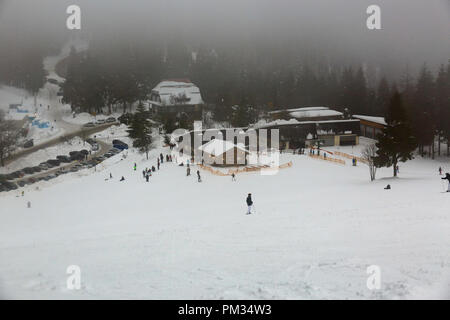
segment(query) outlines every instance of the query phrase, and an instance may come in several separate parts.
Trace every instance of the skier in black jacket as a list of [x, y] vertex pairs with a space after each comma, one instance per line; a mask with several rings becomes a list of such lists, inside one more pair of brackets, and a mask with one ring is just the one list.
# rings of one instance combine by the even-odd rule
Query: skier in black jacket
[[247, 214], [251, 214], [251, 210], [253, 203], [252, 199], [251, 198], [251, 193], [249, 193], [247, 199], [246, 197], [246, 202], [248, 207], [248, 211]]
[[446, 176], [440, 179], [444, 180], [448, 180], [449, 182], [448, 188], [447, 192], [450, 192], [450, 173], [446, 173]]

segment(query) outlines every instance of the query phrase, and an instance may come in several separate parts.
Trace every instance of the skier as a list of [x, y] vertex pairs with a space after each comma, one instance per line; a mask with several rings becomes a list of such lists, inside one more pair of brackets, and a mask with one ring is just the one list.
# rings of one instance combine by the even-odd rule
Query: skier
[[187, 173], [186, 176], [190, 176], [190, 168], [188, 165], [187, 169]]
[[389, 184], [383, 189], [388, 190], [392, 189], [391, 188], [390, 184]]
[[136, 163], [134, 163], [134, 171], [136, 171], [137, 167]]
[[253, 203], [252, 199], [251, 198], [251, 193], [249, 193], [247, 199], [246, 197], [246, 202], [248, 207], [248, 211], [247, 214], [251, 214], [251, 210]]
[[152, 165], [152, 170], [150, 171], [155, 172], [156, 170], [154, 166], [153, 166]]
[[162, 153], [160, 153], [160, 158], [162, 164], [163, 162], [163, 160], [164, 158]]
[[439, 167], [439, 175], [442, 175], [442, 169], [443, 168]]
[[441, 178], [443, 180], [448, 180], [449, 182], [447, 192], [450, 192], [450, 173], [446, 173], [445, 177]]
[[169, 162], [169, 155], [166, 155], [166, 162]]
[[120, 180], [120, 181], [124, 181], [125, 179], [123, 175]]
[[146, 176], [146, 170], [143, 170], [142, 175], [143, 173], [143, 178], [147, 177]]
[[110, 175], [110, 179], [114, 178], [113, 177], [111, 172]]
[[158, 158], [157, 164], [157, 168], [159, 171], [160, 167], [160, 162]]
[[198, 170], [197, 170], [198, 182], [202, 182], [201, 181], [200, 171]]
[[146, 178], [146, 182], [149, 182], [149, 174], [148, 174], [144, 177]]
[[231, 176], [232, 176], [232, 181], [236, 181], [235, 175], [233, 172]]

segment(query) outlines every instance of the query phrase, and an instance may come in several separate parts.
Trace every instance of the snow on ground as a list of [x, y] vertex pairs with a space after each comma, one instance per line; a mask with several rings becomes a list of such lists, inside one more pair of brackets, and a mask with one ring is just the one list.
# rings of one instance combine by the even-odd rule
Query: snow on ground
[[[133, 141], [129, 138], [127, 130], [129, 130], [128, 126], [124, 124], [119, 124], [121, 125], [113, 125], [102, 131], [94, 134], [89, 137], [99, 139], [104, 142], [112, 145], [112, 142], [114, 139], [118, 139], [126, 143], [131, 146]], [[160, 142], [155, 142], [160, 140], [158, 136], [154, 136], [154, 145], [156, 146], [160, 146]]]
[[114, 117], [117, 119], [120, 115], [121, 117], [122, 113], [114, 113], [110, 115], [97, 115], [95, 116], [85, 112], [77, 114], [73, 118], [73, 114], [67, 115], [62, 118], [66, 122], [74, 124], [81, 125], [85, 124], [89, 122], [95, 122], [102, 119], [104, 120], [110, 117]]
[[[437, 174], [436, 163], [429, 160], [417, 159], [401, 165], [399, 178], [391, 178], [391, 168], [379, 170], [377, 181], [370, 183], [367, 166], [343, 166], [305, 156], [281, 154], [281, 163], [293, 161], [293, 167], [281, 170], [275, 175], [239, 174], [235, 183], [228, 177], [215, 176], [201, 170], [203, 182], [198, 184], [195, 174], [186, 178], [185, 168], [164, 162], [147, 184], [142, 177], [142, 169], [156, 164], [156, 155], [169, 152], [158, 148], [151, 152], [150, 160], [130, 150], [126, 159], [121, 155], [108, 159], [104, 166], [60, 177], [50, 182], [40, 182], [41, 187], [27, 186], [24, 197], [17, 197], [13, 194], [0, 194], [1, 211], [0, 238], [0, 290], [5, 298], [53, 299], [141, 298], [156, 299], [322, 299], [341, 298], [374, 299], [450, 298], [450, 235], [449, 194], [441, 193], [445, 185]], [[72, 291], [66, 288], [67, 268], [70, 264], [81, 267], [81, 289]], [[367, 268], [370, 264], [381, 267], [381, 289], [372, 291], [367, 288]], [[246, 216], [245, 197], [252, 192], [256, 214]], [[350, 153], [351, 147], [340, 147], [341, 151]], [[132, 168], [135, 161], [139, 167], [136, 172]], [[388, 182], [393, 190], [383, 189]], [[127, 180], [118, 182], [122, 175]], [[107, 181], [110, 172], [114, 177]]]
[[89, 150], [91, 149], [91, 145], [87, 143], [83, 143], [82, 139], [78, 137], [75, 137], [70, 140], [60, 144], [33, 152], [32, 154], [25, 156], [16, 161], [14, 161], [4, 167], [0, 167], [0, 173], [9, 173], [28, 167], [36, 166], [50, 159], [55, 159], [59, 155], [68, 155], [72, 151], [78, 151], [84, 149]]

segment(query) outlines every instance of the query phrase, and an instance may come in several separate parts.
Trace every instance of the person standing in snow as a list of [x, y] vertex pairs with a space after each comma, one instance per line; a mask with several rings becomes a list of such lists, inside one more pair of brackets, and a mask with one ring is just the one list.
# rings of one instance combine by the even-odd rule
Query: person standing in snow
[[187, 172], [186, 176], [190, 176], [190, 168], [191, 167], [187, 166]]
[[157, 164], [157, 168], [159, 171], [160, 167], [160, 162], [158, 158]]
[[444, 180], [448, 180], [449, 183], [448, 186], [447, 192], [450, 192], [450, 173], [446, 173], [446, 176], [440, 179]]
[[110, 179], [114, 178], [113, 177], [111, 172], [110, 175]]
[[246, 199], [246, 203], [248, 207], [248, 210], [247, 214], [251, 214], [251, 210], [253, 203], [251, 196], [251, 193], [249, 193]]
[[134, 170], [135, 172], [137, 168], [137, 167], [136, 163], [134, 163], [134, 168], [133, 166]]
[[231, 176], [232, 176], [232, 181], [236, 181], [235, 175], [233, 172]]
[[163, 160], [164, 158], [162, 153], [160, 153], [160, 160], [162, 164], [163, 162]]
[[146, 178], [146, 182], [149, 182], [149, 174], [148, 174], [144, 177]]
[[146, 171], [144, 169], [142, 173], [144, 178], [145, 178], [146, 174]]
[[439, 175], [442, 175], [442, 169], [440, 166], [438, 170], [439, 171]]
[[198, 170], [197, 170], [198, 182], [202, 182], [201, 181], [200, 171]]

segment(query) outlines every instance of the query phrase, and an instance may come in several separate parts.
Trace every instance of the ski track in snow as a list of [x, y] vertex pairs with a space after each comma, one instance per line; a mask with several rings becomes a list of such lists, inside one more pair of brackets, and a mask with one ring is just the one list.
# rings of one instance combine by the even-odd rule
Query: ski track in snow
[[[250, 173], [238, 175], [236, 182], [201, 171], [203, 182], [198, 184], [195, 176], [185, 177], [185, 168], [164, 162], [147, 184], [142, 177], [142, 169], [156, 165], [156, 157], [162, 150], [151, 151], [151, 161], [131, 151], [125, 161], [120, 154], [108, 160], [95, 172], [86, 170], [40, 184], [39, 191], [33, 186], [25, 187], [25, 197], [16, 197], [16, 193], [0, 194], [1, 212], [0, 239], [0, 291], [5, 297], [40, 299], [128, 299], [382, 299], [449, 298], [450, 262], [450, 219], [448, 210], [450, 198], [442, 194], [436, 163], [419, 159], [401, 165], [400, 178], [392, 179], [390, 168], [379, 170], [376, 181], [370, 184], [367, 166], [361, 164], [357, 167], [336, 165], [303, 156], [281, 155], [282, 163], [293, 160], [293, 166], [271, 177]], [[81, 269], [82, 289], [73, 291], [66, 288], [66, 267], [77, 264]], [[373, 291], [368, 290], [366, 268], [370, 265], [380, 265], [382, 275], [382, 289]], [[253, 195], [257, 214], [246, 216], [245, 196], [250, 191]], [[134, 161], [139, 165], [135, 173], [132, 168]], [[110, 171], [114, 180], [105, 181]], [[382, 189], [389, 182], [393, 190]], [[32, 201], [31, 209], [26, 208], [26, 201]], [[127, 181], [117, 181], [124, 175]]]

